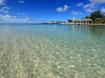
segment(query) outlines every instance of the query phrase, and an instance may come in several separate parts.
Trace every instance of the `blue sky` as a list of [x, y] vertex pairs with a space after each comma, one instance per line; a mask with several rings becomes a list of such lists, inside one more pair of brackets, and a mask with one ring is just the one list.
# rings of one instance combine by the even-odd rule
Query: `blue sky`
[[0, 0], [0, 22], [28, 22], [26, 23], [31, 22], [43, 22], [55, 20], [59, 20], [63, 21], [61, 20], [74, 19], [79, 19], [84, 17], [88, 15], [92, 12], [98, 9], [99, 9], [103, 12], [105, 12], [105, 0]]

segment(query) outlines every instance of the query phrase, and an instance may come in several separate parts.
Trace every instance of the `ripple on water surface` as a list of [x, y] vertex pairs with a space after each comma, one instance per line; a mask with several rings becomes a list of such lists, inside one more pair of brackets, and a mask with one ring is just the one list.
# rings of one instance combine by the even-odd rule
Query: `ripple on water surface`
[[100, 33], [97, 32], [101, 28], [96, 29], [97, 31], [95, 32], [93, 33], [94, 30], [90, 27], [90, 29], [85, 27], [84, 26], [79, 28], [80, 27], [70, 26], [72, 27], [64, 26], [36, 26], [30, 25], [30, 27], [26, 25], [26, 26], [19, 27], [21, 26], [11, 26], [4, 25], [0, 27], [1, 28], [0, 31], [0, 78], [105, 78], [105, 46], [104, 42], [105, 36], [105, 32], [102, 28], [103, 31], [99, 32]]

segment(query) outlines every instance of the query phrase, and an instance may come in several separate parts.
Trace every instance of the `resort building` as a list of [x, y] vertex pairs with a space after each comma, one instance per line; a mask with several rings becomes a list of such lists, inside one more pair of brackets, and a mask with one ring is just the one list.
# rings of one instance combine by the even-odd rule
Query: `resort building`
[[80, 23], [80, 25], [83, 24], [88, 24], [92, 23], [92, 20], [90, 19], [82, 19], [80, 20], [68, 20], [68, 23], [79, 25]]
[[95, 21], [96, 23], [100, 23], [105, 24], [105, 17], [101, 18], [96, 18]]
[[67, 22], [65, 21], [52, 21], [49, 23], [54, 24], [62, 24]]

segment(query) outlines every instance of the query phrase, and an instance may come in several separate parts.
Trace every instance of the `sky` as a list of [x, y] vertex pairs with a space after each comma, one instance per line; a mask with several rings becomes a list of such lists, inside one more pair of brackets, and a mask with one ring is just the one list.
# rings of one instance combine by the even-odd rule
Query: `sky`
[[105, 0], [0, 0], [0, 23], [8, 23], [6, 22], [13, 23], [28, 23], [45, 22], [52, 21], [54, 20], [59, 21], [57, 20], [61, 21], [65, 21], [69, 19], [80, 19], [85, 17], [86, 16], [91, 15], [89, 14], [96, 10], [101, 10], [104, 14], [105, 10]]

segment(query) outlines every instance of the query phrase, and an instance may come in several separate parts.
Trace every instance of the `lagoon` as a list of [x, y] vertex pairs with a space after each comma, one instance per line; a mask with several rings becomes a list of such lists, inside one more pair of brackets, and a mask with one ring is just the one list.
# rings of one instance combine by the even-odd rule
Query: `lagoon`
[[104, 78], [105, 76], [105, 26], [84, 26], [64, 25], [49, 25], [21, 24], [0, 24], [0, 78]]

